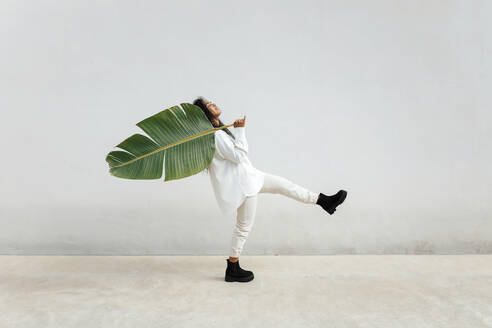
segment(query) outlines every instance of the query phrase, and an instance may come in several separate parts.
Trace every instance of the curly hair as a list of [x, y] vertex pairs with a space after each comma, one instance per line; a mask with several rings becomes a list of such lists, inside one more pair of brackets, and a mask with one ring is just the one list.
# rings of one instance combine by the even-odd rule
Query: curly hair
[[[204, 102], [204, 98], [202, 97], [198, 97], [193, 101], [193, 105], [200, 107], [207, 117], [212, 124], [213, 114], [209, 111]], [[229, 135], [234, 139], [235, 139], [234, 135], [230, 132], [228, 128], [224, 128], [226, 129], [221, 129]], [[219, 119], [219, 125], [216, 127], [219, 127], [224, 126], [223, 122]]]

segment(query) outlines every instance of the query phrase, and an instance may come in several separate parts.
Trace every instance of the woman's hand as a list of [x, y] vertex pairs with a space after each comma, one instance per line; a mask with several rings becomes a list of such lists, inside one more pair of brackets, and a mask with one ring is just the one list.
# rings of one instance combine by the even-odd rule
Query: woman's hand
[[237, 119], [234, 123], [234, 127], [244, 127], [245, 125], [246, 115], [243, 115], [245, 116], [241, 119]]

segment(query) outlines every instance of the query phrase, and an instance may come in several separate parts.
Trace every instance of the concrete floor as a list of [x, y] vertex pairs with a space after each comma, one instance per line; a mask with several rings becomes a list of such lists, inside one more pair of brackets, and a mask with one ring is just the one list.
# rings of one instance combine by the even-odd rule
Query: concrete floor
[[0, 327], [120, 327], [392, 327], [460, 327], [492, 327], [492, 255], [455, 255], [445, 256], [423, 255], [399, 255], [389, 256], [350, 255], [346, 256], [241, 256], [240, 266], [254, 271], [255, 279], [249, 283], [224, 282], [226, 256], [144, 256], [140, 257], [88, 256], [0, 256]]

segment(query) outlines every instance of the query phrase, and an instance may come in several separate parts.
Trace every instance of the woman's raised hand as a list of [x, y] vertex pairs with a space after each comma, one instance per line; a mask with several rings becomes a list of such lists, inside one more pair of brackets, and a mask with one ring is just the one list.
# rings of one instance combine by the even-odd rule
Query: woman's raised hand
[[239, 119], [235, 120], [234, 125], [234, 127], [244, 127], [245, 125], [246, 115], [243, 115], [245, 116], [241, 119]]

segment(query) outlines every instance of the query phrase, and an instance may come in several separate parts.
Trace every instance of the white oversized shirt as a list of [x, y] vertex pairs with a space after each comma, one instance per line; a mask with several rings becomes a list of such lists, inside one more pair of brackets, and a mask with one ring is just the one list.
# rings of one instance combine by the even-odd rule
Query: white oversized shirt
[[233, 133], [236, 139], [234, 139], [222, 130], [215, 131], [215, 153], [209, 168], [210, 178], [216, 198], [218, 204], [223, 214], [229, 214], [234, 212], [242, 203], [245, 197], [257, 194], [263, 185], [264, 179], [264, 173], [253, 166], [247, 156], [248, 152], [248, 145], [245, 134], [245, 127], [236, 127], [229, 130]]

